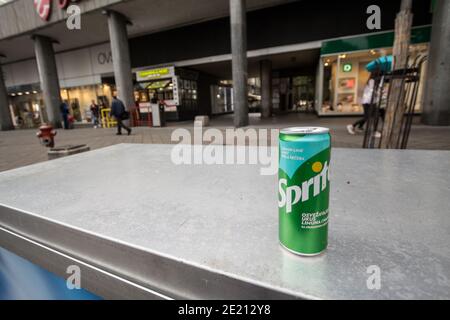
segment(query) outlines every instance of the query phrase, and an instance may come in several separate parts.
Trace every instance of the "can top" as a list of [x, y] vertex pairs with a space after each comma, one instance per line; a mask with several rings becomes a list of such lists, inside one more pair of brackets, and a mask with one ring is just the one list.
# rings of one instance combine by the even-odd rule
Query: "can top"
[[327, 128], [319, 127], [292, 127], [290, 128], [283, 129], [280, 131], [282, 134], [293, 135], [314, 135], [323, 134], [327, 134], [331, 131]]

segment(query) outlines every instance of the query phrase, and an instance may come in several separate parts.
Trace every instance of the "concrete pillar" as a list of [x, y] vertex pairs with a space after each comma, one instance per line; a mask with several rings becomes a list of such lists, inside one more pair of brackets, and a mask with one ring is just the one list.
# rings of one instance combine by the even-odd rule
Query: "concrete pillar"
[[3, 131], [12, 130], [14, 129], [14, 125], [12, 120], [10, 111], [9, 106], [9, 101], [8, 97], [7, 90], [4, 79], [2, 69], [0, 64], [0, 130]]
[[234, 92], [234, 124], [237, 128], [246, 126], [249, 124], [248, 91], [247, 49], [246, 6], [246, 0], [230, 0], [231, 33], [232, 61], [233, 84]]
[[425, 95], [422, 116], [422, 122], [427, 125], [446, 126], [450, 125], [450, 32], [450, 1], [446, 0], [437, 0], [433, 19], [428, 69], [425, 91]]
[[110, 40], [114, 71], [115, 80], [119, 99], [121, 99], [127, 109], [135, 105], [133, 81], [132, 74], [130, 54], [128, 39], [127, 28], [128, 20], [124, 16], [117, 12], [113, 11], [106, 11], [105, 13], [108, 17], [108, 21]]
[[261, 101], [262, 117], [267, 118], [271, 117], [272, 113], [272, 64], [270, 60], [264, 60], [260, 62], [261, 84]]
[[324, 64], [323, 59], [320, 58], [319, 61], [317, 68], [316, 74], [315, 95], [315, 111], [318, 113], [322, 112], [323, 100], [324, 76]]
[[42, 36], [33, 36], [35, 47], [35, 52], [41, 87], [46, 111], [49, 123], [53, 125], [56, 128], [62, 128], [62, 116], [60, 110], [61, 103], [62, 103], [58, 76], [55, 56], [52, 39]]

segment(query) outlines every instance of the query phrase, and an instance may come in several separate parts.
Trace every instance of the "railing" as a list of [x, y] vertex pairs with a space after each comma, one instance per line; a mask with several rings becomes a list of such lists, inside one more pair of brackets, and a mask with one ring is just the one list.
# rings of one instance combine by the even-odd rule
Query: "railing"
[[[129, 108], [130, 116], [131, 126], [136, 127], [153, 127], [152, 105], [148, 105], [150, 106], [140, 106], [138, 107], [134, 106]], [[177, 108], [175, 107], [177, 106], [168, 104], [166, 100], [160, 100], [158, 104], [158, 108], [160, 105], [164, 105], [165, 108]]]
[[375, 83], [369, 113], [367, 126], [363, 144], [363, 148], [381, 148], [381, 138], [376, 144], [376, 132], [383, 132], [384, 122], [382, 118], [382, 124], [380, 129], [380, 120], [381, 110], [385, 109], [391, 97], [391, 89], [390, 84], [394, 78], [402, 80], [401, 93], [402, 100], [396, 102], [398, 108], [404, 108], [404, 116], [401, 124], [399, 137], [396, 143], [396, 148], [401, 149], [406, 149], [408, 145], [415, 108], [417, 102], [422, 72], [424, 64], [427, 60], [428, 56], [423, 56], [419, 55], [409, 64], [407, 68], [388, 72], [382, 72], [379, 76], [375, 77]]
[[117, 125], [117, 121], [112, 117], [110, 115], [111, 109], [102, 109], [101, 112], [101, 123], [103, 128], [111, 128], [116, 126]]
[[130, 116], [131, 126], [136, 127], [152, 127], [153, 125], [152, 111], [151, 106], [147, 106], [149, 107], [131, 107], [129, 108]]

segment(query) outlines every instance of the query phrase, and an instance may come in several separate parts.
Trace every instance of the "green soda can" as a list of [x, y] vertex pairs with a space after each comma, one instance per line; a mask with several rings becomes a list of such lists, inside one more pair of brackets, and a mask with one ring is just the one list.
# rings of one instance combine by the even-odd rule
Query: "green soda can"
[[328, 218], [329, 214], [330, 174], [331, 140], [329, 129], [312, 127], [310, 128], [290, 128], [281, 130], [279, 138], [279, 178], [278, 182], [279, 218], [279, 236], [281, 245], [293, 253], [305, 256], [316, 256], [326, 250], [328, 243]]

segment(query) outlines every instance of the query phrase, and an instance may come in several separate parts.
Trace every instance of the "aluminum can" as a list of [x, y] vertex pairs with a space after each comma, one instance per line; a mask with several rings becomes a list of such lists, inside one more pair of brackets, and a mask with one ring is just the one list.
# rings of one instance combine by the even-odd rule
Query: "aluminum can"
[[331, 135], [329, 129], [317, 127], [298, 127], [281, 130], [279, 138], [279, 165], [278, 188], [279, 222], [279, 238], [282, 246], [293, 253], [305, 256], [313, 256], [318, 255], [325, 251], [328, 245], [328, 228], [330, 184]]

